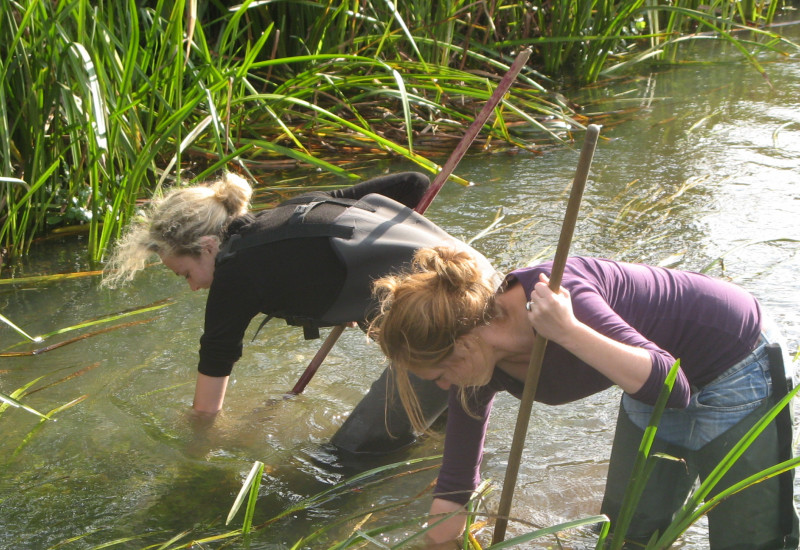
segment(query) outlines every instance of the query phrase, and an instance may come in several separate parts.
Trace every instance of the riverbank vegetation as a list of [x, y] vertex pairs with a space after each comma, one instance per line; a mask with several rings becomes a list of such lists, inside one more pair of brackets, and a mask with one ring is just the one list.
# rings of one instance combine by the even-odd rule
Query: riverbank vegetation
[[35, 237], [76, 228], [87, 235], [88, 258], [97, 263], [141, 203], [167, 186], [204, 179], [222, 168], [235, 169], [263, 184], [274, 180], [275, 171], [302, 167], [357, 180], [366, 163], [379, 159], [403, 159], [434, 175], [521, 48], [532, 48], [531, 60], [473, 147], [475, 151], [537, 151], [549, 144], [570, 140], [586, 123], [578, 108], [558, 93], [565, 85], [592, 83], [606, 71], [619, 71], [633, 62], [676, 62], [688, 41], [701, 37], [730, 42], [760, 71], [758, 51], [793, 47], [778, 35], [762, 28], [774, 18], [778, 3], [685, 1], [665, 7], [649, 0], [467, 3], [418, 1], [396, 3], [374, 0], [358, 2], [244, 2], [240, 4], [178, 0], [112, 2], [13, 0], [0, 4], [0, 120], [0, 246], [7, 257], [26, 253]]

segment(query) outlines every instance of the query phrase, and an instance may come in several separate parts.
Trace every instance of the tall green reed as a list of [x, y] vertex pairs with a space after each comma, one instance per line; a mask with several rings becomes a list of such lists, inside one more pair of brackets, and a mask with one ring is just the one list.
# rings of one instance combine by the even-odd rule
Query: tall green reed
[[577, 130], [583, 124], [545, 89], [558, 79], [591, 83], [602, 73], [652, 59], [675, 60], [678, 49], [691, 40], [713, 38], [733, 44], [761, 73], [755, 50], [792, 46], [772, 32], [748, 29], [748, 35], [738, 33], [748, 23], [770, 22], [777, 3], [723, 2], [701, 5], [695, 0], [662, 6], [653, 0], [571, 0], [489, 3], [369, 0], [362, 2], [246, 2], [229, 8], [180, 0], [147, 2], [12, 0], [0, 5], [0, 67], [0, 245], [14, 254], [26, 253], [34, 238], [59, 225], [85, 225], [90, 258], [96, 262], [135, 214], [140, 202], [160, 193], [163, 187], [203, 179], [223, 169], [235, 168], [257, 179], [267, 171], [291, 165], [315, 168], [354, 179], [352, 158], [404, 158], [435, 174], [439, 167], [427, 157], [447, 152], [520, 47], [534, 47], [534, 57], [477, 147], [498, 146], [534, 148], [543, 140], [570, 139], [546, 126], [542, 120], [555, 117]]
[[[87, 227], [90, 258], [98, 262], [111, 242], [136, 213], [138, 201], [159, 194], [164, 185], [178, 185], [233, 166], [249, 174], [269, 168], [271, 160], [287, 158], [343, 176], [356, 177], [336, 164], [354, 150], [408, 158], [435, 173], [438, 166], [415, 152], [417, 136], [440, 128], [460, 134], [460, 125], [471, 120], [472, 105], [491, 94], [492, 79], [446, 68], [432, 72], [420, 47], [431, 50], [431, 42], [416, 44], [414, 33], [422, 23], [385, 2], [332, 6], [309, 2], [298, 5], [265, 5], [251, 0], [205, 21], [195, 18], [186, 0], [161, 0], [144, 6], [132, 0], [123, 6], [111, 1], [66, 0], [57, 4], [35, 0], [20, 0], [0, 5], [0, 30], [13, 39], [0, 45], [0, 150], [2, 157], [0, 244], [17, 254], [25, 253], [34, 238], [59, 225], [81, 223]], [[564, 118], [564, 109], [521, 89], [519, 98], [509, 97], [507, 115], [530, 123], [542, 114]], [[520, 142], [501, 130], [496, 136], [515, 145]], [[462, 106], [442, 100], [449, 97], [466, 98]], [[293, 55], [278, 57], [299, 41]]]

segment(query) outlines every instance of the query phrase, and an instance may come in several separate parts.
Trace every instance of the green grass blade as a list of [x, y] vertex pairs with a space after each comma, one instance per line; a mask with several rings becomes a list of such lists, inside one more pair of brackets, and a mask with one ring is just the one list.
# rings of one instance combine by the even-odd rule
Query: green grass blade
[[690, 526], [727, 498], [753, 485], [787, 472], [800, 466], [800, 457], [796, 457], [752, 475], [727, 488], [706, 501], [681, 520], [680, 523], [674, 522], [665, 532], [663, 536], [648, 546], [647, 550], [666, 550], [672, 547], [679, 537]]
[[143, 320], [127, 322], [80, 335], [72, 338], [33, 350], [20, 352], [0, 352], [0, 357], [23, 357], [39, 355], [80, 341], [122, 328], [133, 326], [151, 322], [156, 318], [151, 318]]
[[760, 434], [791, 401], [800, 390], [800, 386], [796, 386], [763, 416], [732, 448], [695, 491], [691, 495], [684, 506], [675, 516], [671, 525], [664, 532], [658, 540], [655, 548], [668, 548], [670, 543], [686, 530], [697, 517], [696, 513], [712, 490], [738, 459], [753, 443]]
[[23, 285], [47, 282], [55, 282], [63, 280], [93, 276], [100, 276], [104, 272], [100, 270], [94, 271], [68, 273], [12, 278], [0, 279], [0, 286], [9, 285]]
[[412, 124], [408, 93], [407, 93], [404, 81], [400, 73], [393, 69], [392, 71], [392, 75], [395, 79], [401, 98], [406, 129], [407, 143], [409, 151], [413, 152], [413, 128]]
[[485, 550], [498, 550], [515, 547], [520, 544], [525, 543], [540, 537], [579, 527], [600, 523], [609, 523], [608, 517], [604, 515], [598, 515], [567, 522], [514, 537], [490, 546]]
[[245, 536], [249, 533], [251, 529], [260, 486], [264, 469], [264, 463], [259, 463], [258, 471], [256, 472], [255, 479], [252, 483], [250, 489], [247, 507], [245, 511], [245, 516], [243, 521], [242, 532]]
[[621, 549], [625, 541], [625, 537], [648, 479], [658, 457], [649, 455], [657, 432], [657, 428], [680, 369], [680, 360], [678, 358], [671, 368], [665, 380], [658, 398], [655, 404], [648, 426], [645, 430], [632, 471], [630, 480], [625, 492], [621, 506], [619, 516], [615, 525], [610, 550], [616, 550]]
[[[166, 299], [159, 300], [149, 305], [130, 309], [117, 313], [90, 320], [84, 321], [75, 325], [62, 328], [36, 336], [32, 341], [38, 343], [46, 340], [52, 337], [70, 332], [100, 325], [128, 317], [159, 310], [175, 302], [171, 297]], [[12, 345], [4, 349], [4, 351], [10, 350], [22, 343]], [[0, 320], [5, 319], [0, 314]]]
[[186, 136], [181, 142], [176, 152], [172, 157], [163, 171], [156, 187], [160, 189], [172, 170], [179, 161], [180, 154], [184, 152], [206, 129], [212, 122], [212, 115], [208, 115], [195, 126]]
[[23, 409], [46, 420], [50, 419], [46, 415], [26, 405], [18, 400], [11, 397], [1, 392], [0, 393], [0, 400], [14, 407]]
[[106, 110], [95, 66], [86, 48], [81, 44], [73, 42], [70, 46], [72, 50], [76, 51], [80, 61], [86, 73], [88, 80], [89, 101], [93, 115], [93, 127], [96, 145], [99, 150], [104, 152], [108, 151], [108, 147], [106, 125]]
[[20, 328], [7, 318], [0, 313], [0, 321], [4, 323], [21, 335], [31, 342], [39, 343], [43, 340], [40, 336], [34, 337], [27, 334], [24, 330]]
[[[261, 475], [263, 474], [264, 464], [259, 461], [255, 461], [238, 494], [230, 510], [224, 525], [228, 525], [240, 508], [248, 494], [251, 501], [254, 501], [252, 488], [255, 487], [255, 494], [257, 494], [261, 481]], [[248, 532], [250, 527], [247, 520], [247, 512], [244, 520], [247, 525], [246, 530], [243, 527], [243, 532]], [[252, 515], [249, 516], [250, 524], [252, 521]], [[248, 503], [248, 512], [250, 508], [250, 503]]]
[[[272, 522], [291, 514], [320, 504], [326, 502], [352, 490], [352, 488], [369, 479], [385, 473], [399, 468], [430, 461], [442, 459], [440, 454], [435, 456], [425, 457], [394, 463], [368, 470], [357, 475], [349, 478], [343, 482], [321, 492], [302, 500], [289, 508], [281, 512], [268, 521]], [[383, 482], [383, 478], [376, 481], [372, 481], [363, 485]]]
[[418, 57], [419, 60], [427, 71], [427, 65], [420, 51], [419, 50], [414, 37], [409, 30], [402, 16], [397, 9], [397, 3], [392, 0], [385, 0], [386, 4], [392, 12], [393, 17], [397, 22], [406, 36], [410, 44]]

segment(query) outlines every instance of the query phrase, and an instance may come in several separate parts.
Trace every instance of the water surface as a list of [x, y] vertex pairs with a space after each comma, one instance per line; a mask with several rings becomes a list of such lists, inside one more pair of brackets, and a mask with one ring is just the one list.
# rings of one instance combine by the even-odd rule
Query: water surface
[[[384, 365], [379, 351], [357, 330], [347, 330], [303, 396], [282, 400], [320, 344], [303, 340], [301, 331], [271, 321], [251, 342], [257, 323], [247, 333], [244, 355], [234, 370], [224, 412], [210, 429], [193, 429], [190, 408], [205, 294], [189, 292], [183, 280], [156, 265], [122, 291], [100, 290], [96, 277], [27, 286], [0, 286], [0, 311], [33, 335], [169, 297], [174, 302], [154, 314], [137, 317], [148, 322], [119, 329], [34, 357], [0, 359], [0, 390], [7, 394], [38, 378], [25, 402], [46, 412], [80, 397], [84, 400], [41, 427], [36, 417], [19, 410], [7, 410], [1, 415], [0, 548], [48, 548], [76, 537], [61, 548], [89, 548], [124, 537], [141, 537], [116, 547], [137, 548], [166, 541], [182, 530], [193, 529], [196, 537], [228, 531], [222, 523], [253, 461], [260, 460], [268, 465], [256, 514], [256, 523], [358, 471], [385, 462], [441, 453], [441, 439], [436, 436], [382, 462], [344, 463], [324, 445]], [[800, 158], [800, 59], [765, 60], [772, 87], [746, 63], [720, 53], [727, 63], [684, 66], [640, 74], [576, 94], [587, 114], [623, 110], [633, 113], [609, 120], [597, 149], [572, 252], [702, 271], [731, 280], [753, 292], [781, 324], [794, 356], [800, 341], [800, 258], [800, 189], [798, 185]], [[466, 189], [449, 183], [428, 211], [429, 217], [456, 235], [469, 240], [490, 226], [500, 212], [501, 222], [473, 243], [503, 271], [552, 257], [582, 137], [573, 146], [550, 150], [544, 154], [501, 154], [464, 159], [457, 172], [477, 184]], [[613, 389], [565, 407], [535, 406], [515, 496], [514, 515], [541, 527], [594, 514], [599, 511], [620, 390]], [[429, 470], [331, 501], [308, 513], [296, 514], [254, 535], [248, 548], [285, 548], [315, 527], [349, 513], [421, 493], [436, 474]], [[517, 400], [501, 395], [493, 413], [483, 471], [498, 487], [488, 500], [496, 505], [516, 419]], [[85, 269], [80, 239], [44, 242], [11, 268], [15, 277]], [[592, 547], [592, 536], [584, 532], [565, 535], [564, 547]], [[681, 548], [704, 548], [703, 525], [689, 531]], [[18, 336], [0, 326], [0, 351], [17, 343]], [[410, 518], [425, 513], [429, 502], [424, 499], [400, 512]], [[529, 529], [511, 524], [509, 535]]]

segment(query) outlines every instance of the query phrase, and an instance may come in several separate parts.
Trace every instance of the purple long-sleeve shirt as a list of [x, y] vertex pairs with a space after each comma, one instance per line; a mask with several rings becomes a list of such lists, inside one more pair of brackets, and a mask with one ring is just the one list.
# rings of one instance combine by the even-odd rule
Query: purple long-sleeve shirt
[[[649, 378], [633, 398], [651, 404], [655, 403], [667, 374], [677, 358], [681, 360], [681, 367], [667, 406], [681, 408], [687, 406], [692, 387], [702, 387], [748, 354], [758, 341], [761, 328], [761, 313], [757, 299], [736, 285], [700, 274], [598, 259], [576, 257], [568, 259], [561, 285], [570, 292], [574, 317], [596, 331], [614, 340], [647, 350], [651, 355], [652, 369]], [[456, 387], [450, 389], [449, 409], [443, 462], [435, 492], [441, 498], [464, 504], [479, 482], [484, 438], [494, 397], [497, 392], [504, 390], [519, 398], [522, 394], [524, 383], [495, 368], [490, 384], [476, 389], [469, 415], [463, 408]], [[581, 399], [612, 386], [613, 382], [554, 342], [549, 342], [544, 357], [535, 399], [546, 404], [557, 405]], [[506, 278], [505, 289], [521, 283], [528, 297], [542, 272], [549, 276], [552, 263], [514, 271]]]

